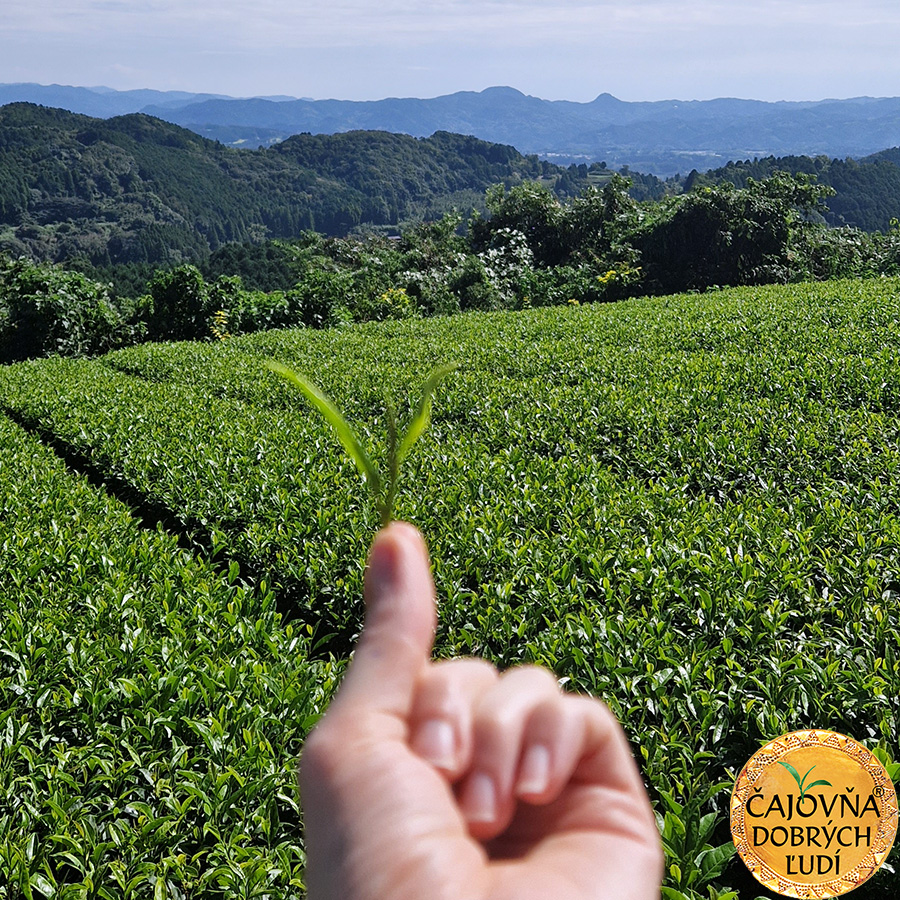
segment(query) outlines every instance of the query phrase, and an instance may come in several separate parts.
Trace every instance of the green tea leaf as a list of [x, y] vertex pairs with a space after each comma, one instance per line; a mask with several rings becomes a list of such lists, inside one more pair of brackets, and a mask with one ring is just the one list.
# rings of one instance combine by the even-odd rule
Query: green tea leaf
[[300, 389], [307, 398], [332, 427], [341, 442], [369, 484], [383, 527], [392, 520], [393, 507], [397, 489], [401, 462], [429, 424], [433, 392], [444, 377], [456, 368], [456, 364], [450, 364], [434, 368], [426, 380], [417, 410], [402, 439], [398, 441], [398, 431], [396, 414], [390, 395], [386, 391], [386, 421], [388, 432], [388, 445], [387, 449], [388, 475], [386, 480], [382, 478], [376, 465], [372, 462], [352, 428], [328, 396], [306, 378], [287, 367], [274, 361], [268, 361], [266, 366]]
[[426, 380], [417, 410], [400, 444], [397, 454], [398, 466], [429, 424], [432, 406], [432, 396], [437, 387], [444, 378], [458, 368], [458, 364], [452, 363], [433, 369]]
[[697, 856], [695, 863], [699, 868], [704, 877], [708, 879], [714, 879], [719, 877], [726, 865], [736, 853], [736, 847], [734, 843], [728, 842], [717, 847], [704, 850]]
[[798, 785], [798, 787], [802, 789], [802, 782], [801, 777], [797, 769], [790, 764], [782, 761], [778, 761], [779, 765], [781, 765], [790, 772], [793, 777]]
[[804, 794], [808, 792], [812, 788], [818, 786], [832, 786], [831, 782], [824, 780], [818, 780], [806, 786]]
[[331, 426], [346, 450], [370, 484], [376, 496], [381, 494], [381, 478], [377, 468], [366, 452], [355, 432], [328, 396], [306, 378], [280, 363], [273, 361], [267, 361], [266, 366], [300, 389], [310, 402], [322, 415]]

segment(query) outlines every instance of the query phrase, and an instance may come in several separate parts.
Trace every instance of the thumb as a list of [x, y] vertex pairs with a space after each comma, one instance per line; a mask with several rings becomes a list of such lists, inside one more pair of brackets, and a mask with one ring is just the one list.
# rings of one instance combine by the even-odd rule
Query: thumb
[[436, 624], [435, 589], [430, 570], [428, 552], [423, 538], [417, 529], [405, 522], [393, 522], [377, 534], [370, 550], [364, 585], [366, 612], [364, 628], [335, 702], [346, 712], [354, 708], [365, 708], [405, 718], [409, 716], [416, 682], [430, 659]]

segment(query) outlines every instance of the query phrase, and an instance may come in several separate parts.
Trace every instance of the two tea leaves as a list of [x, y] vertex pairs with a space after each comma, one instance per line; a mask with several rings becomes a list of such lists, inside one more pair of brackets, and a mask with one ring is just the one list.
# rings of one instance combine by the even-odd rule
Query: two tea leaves
[[798, 785], [800, 792], [800, 800], [802, 801], [809, 790], [816, 786], [832, 786], [830, 782], [826, 780], [817, 780], [804, 787], [804, 783], [812, 771], [816, 766], [814, 765], [801, 777], [797, 769], [790, 764], [782, 761], [778, 761], [781, 766], [788, 770]]
[[434, 368], [426, 379], [417, 410], [398, 445], [396, 418], [393, 406], [389, 398], [387, 402], [388, 439], [388, 476], [385, 480], [355, 432], [330, 398], [318, 387], [302, 375], [276, 361], [267, 361], [266, 366], [298, 388], [327, 421], [369, 485], [383, 526], [391, 521], [400, 465], [420, 436], [424, 433], [430, 422], [433, 394], [441, 381], [458, 367], [454, 362]]

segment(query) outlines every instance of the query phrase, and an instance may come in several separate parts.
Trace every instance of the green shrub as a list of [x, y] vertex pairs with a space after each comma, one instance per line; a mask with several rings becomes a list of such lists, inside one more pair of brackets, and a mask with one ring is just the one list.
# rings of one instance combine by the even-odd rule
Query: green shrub
[[216, 310], [209, 289], [197, 267], [192, 265], [184, 265], [171, 270], [158, 273], [148, 285], [149, 296], [152, 302], [148, 324], [148, 335], [155, 340], [179, 340], [202, 339], [208, 336], [210, 318]]
[[483, 260], [476, 256], [467, 256], [461, 265], [451, 272], [448, 279], [448, 290], [457, 297], [460, 310], [494, 310], [502, 308], [502, 300], [500, 292], [490, 277]]
[[127, 317], [111, 298], [107, 287], [91, 280], [79, 273], [66, 271], [59, 267], [37, 263], [22, 258], [12, 261], [0, 261], [0, 361], [6, 362], [50, 355], [80, 356], [97, 354], [138, 340], [143, 332], [142, 326]]
[[663, 202], [643, 220], [629, 239], [639, 252], [645, 287], [659, 293], [753, 284], [781, 283], [799, 279], [805, 271], [803, 259], [796, 256], [794, 248], [805, 231], [812, 227], [811, 221], [832, 189], [816, 185], [810, 176], [777, 173], [759, 182], [749, 179], [746, 188], [738, 189], [728, 182], [698, 189]]
[[326, 703], [340, 667], [310, 659], [306, 629], [283, 622], [269, 588], [248, 583], [234, 565], [217, 567], [179, 548], [177, 538], [137, 519], [130, 509], [72, 472], [51, 450], [0, 415], [0, 441], [5, 465], [0, 470], [0, 730], [0, 883], [7, 898], [254, 897], [287, 900], [302, 893], [304, 857], [295, 782], [295, 763], [302, 741]]

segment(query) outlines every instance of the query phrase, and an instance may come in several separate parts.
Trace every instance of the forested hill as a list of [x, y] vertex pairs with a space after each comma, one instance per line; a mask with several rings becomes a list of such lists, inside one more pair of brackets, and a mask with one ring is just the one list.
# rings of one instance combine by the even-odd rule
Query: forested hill
[[759, 181], [777, 172], [804, 173], [814, 176], [817, 182], [835, 189], [835, 194], [827, 200], [826, 222], [835, 227], [847, 225], [871, 232], [885, 232], [892, 227], [892, 220], [900, 218], [900, 148], [893, 148], [859, 160], [801, 156], [773, 157], [732, 162], [726, 166], [701, 174], [693, 171], [681, 185], [681, 190], [690, 190], [707, 185], [729, 182], [738, 187], [746, 187], [749, 178]]
[[97, 267], [115, 263], [165, 263], [200, 259], [223, 244], [295, 236], [307, 228], [327, 234], [344, 234], [360, 225], [387, 226], [437, 215], [454, 206], [464, 211], [482, 203], [486, 188], [497, 183], [515, 184], [529, 179], [550, 179], [563, 191], [577, 192], [587, 184], [587, 169], [566, 169], [520, 154], [514, 148], [443, 132], [424, 139], [381, 132], [356, 132], [327, 136], [298, 135], [268, 149], [254, 151], [231, 149], [180, 127], [138, 113], [104, 120], [28, 104], [0, 106], [0, 250], [55, 262], [79, 257]]
[[[463, 212], [482, 207], [487, 187], [538, 179], [561, 196], [574, 197], [590, 184], [602, 184], [612, 173], [601, 164], [561, 167], [518, 152], [515, 148], [443, 131], [424, 139], [384, 132], [361, 131], [329, 135], [296, 135], [265, 150], [237, 150], [201, 137], [192, 131], [140, 113], [101, 119], [28, 104], [0, 106], [0, 252], [44, 261], [77, 262], [92, 270], [116, 264], [155, 266], [202, 261], [222, 245], [296, 237], [307, 228], [328, 235], [344, 235], [360, 227], [393, 228], [422, 219], [434, 219], [453, 207]], [[851, 225], [870, 231], [886, 231], [900, 214], [900, 150], [888, 150], [864, 160], [836, 160], [825, 157], [770, 157], [733, 163], [721, 169], [666, 181], [629, 171], [635, 199], [654, 199], [724, 180], [744, 186], [749, 177], [759, 180], [777, 171], [808, 172], [837, 191], [828, 201], [827, 223]]]

